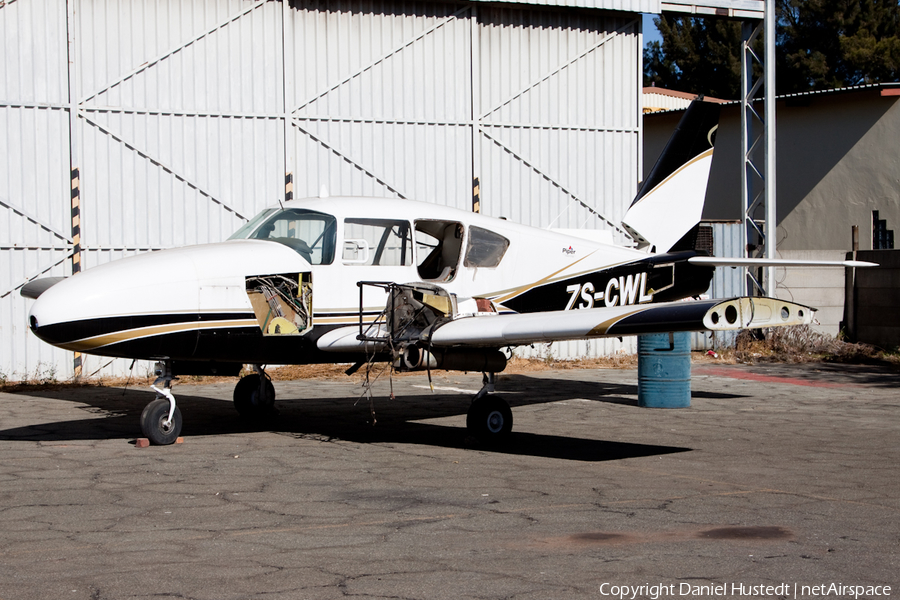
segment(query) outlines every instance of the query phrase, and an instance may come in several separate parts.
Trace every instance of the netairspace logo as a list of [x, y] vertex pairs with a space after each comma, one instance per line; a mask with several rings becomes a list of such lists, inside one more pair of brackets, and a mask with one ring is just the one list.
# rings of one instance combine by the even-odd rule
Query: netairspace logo
[[697, 585], [688, 583], [672, 584], [647, 584], [636, 586], [605, 583], [600, 586], [600, 596], [617, 598], [621, 600], [635, 600], [640, 597], [652, 600], [675, 597], [728, 597], [732, 598], [751, 597], [808, 598], [829, 597], [858, 599], [862, 597], [869, 598], [891, 595], [891, 587], [874, 585], [846, 585], [842, 583], [824, 583], [816, 585], [808, 585], [784, 583], [776, 585], [751, 585], [740, 583]]

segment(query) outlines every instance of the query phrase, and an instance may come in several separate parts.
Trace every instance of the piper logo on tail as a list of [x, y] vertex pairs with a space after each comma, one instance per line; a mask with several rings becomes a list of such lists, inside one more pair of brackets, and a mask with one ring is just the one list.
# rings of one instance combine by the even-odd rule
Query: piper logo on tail
[[653, 294], [646, 292], [647, 272], [608, 279], [606, 285], [599, 292], [591, 281], [580, 284], [569, 285], [566, 289], [570, 296], [565, 310], [580, 309], [590, 309], [602, 301], [605, 306], [630, 305], [652, 302]]
[[568, 255], [572, 255], [576, 253], [576, 250], [572, 248], [571, 244], [568, 248], [564, 248], [563, 247], [562, 252]]

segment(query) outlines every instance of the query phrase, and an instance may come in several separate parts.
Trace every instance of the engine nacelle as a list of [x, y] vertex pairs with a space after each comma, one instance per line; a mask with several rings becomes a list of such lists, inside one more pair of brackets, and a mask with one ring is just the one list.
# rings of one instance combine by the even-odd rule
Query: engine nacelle
[[408, 345], [400, 352], [400, 356], [395, 363], [395, 367], [402, 371], [417, 371], [429, 369], [437, 369], [463, 371], [500, 372], [505, 369], [507, 362], [506, 356], [500, 350], [484, 350], [480, 349], [462, 350], [441, 350], [430, 352], [415, 345]]

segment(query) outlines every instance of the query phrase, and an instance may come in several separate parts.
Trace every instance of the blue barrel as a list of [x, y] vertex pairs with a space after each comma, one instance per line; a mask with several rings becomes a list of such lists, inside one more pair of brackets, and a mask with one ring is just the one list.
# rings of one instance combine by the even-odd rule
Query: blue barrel
[[690, 391], [691, 365], [690, 349], [691, 345], [690, 332], [677, 332], [679, 333], [647, 334], [638, 336], [638, 401], [640, 407], [663, 408], [684, 408], [690, 406], [691, 395]]

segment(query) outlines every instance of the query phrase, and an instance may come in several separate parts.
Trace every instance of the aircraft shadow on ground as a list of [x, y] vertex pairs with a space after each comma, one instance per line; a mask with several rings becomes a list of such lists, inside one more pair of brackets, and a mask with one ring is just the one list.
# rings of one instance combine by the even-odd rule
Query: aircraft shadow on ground
[[[277, 403], [278, 415], [261, 421], [247, 421], [237, 414], [230, 401], [183, 394], [177, 395], [184, 422], [183, 435], [190, 437], [224, 435], [261, 431], [323, 441], [341, 440], [359, 443], [393, 443], [480, 450], [505, 454], [587, 461], [601, 461], [685, 452], [691, 448], [620, 442], [515, 431], [502, 446], [486, 446], [466, 435], [464, 423], [456, 426], [415, 421], [465, 415], [470, 399], [464, 394], [429, 393], [399, 396], [395, 401], [377, 393], [374, 399], [376, 425], [372, 424], [369, 401], [345, 394], [340, 397], [295, 399], [281, 395]], [[140, 436], [139, 415], [152, 396], [142, 389], [123, 390], [118, 388], [86, 387], [49, 390], [30, 390], [17, 394], [24, 398], [64, 400], [81, 404], [80, 409], [98, 417], [48, 423], [0, 431], [0, 440], [59, 442], [80, 440], [133, 439]], [[512, 408], [577, 398], [637, 407], [636, 385], [619, 385], [514, 375], [503, 378], [502, 391]], [[737, 397], [732, 395], [694, 393], [694, 396]]]

